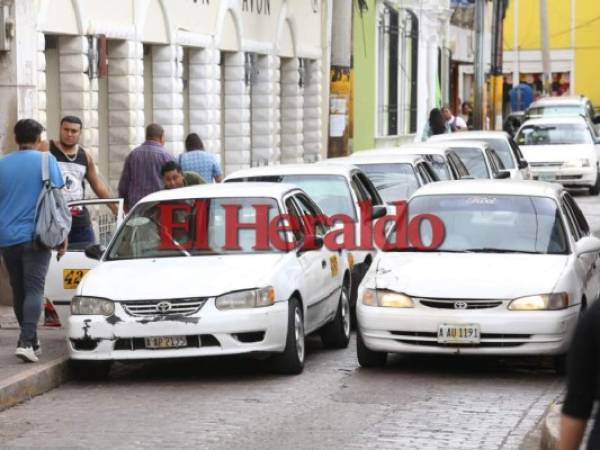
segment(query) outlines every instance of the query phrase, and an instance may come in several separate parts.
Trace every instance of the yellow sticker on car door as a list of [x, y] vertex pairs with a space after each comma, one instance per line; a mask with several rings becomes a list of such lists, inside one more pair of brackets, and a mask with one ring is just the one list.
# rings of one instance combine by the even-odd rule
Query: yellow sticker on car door
[[338, 273], [338, 262], [337, 257], [338, 256], [334, 255], [330, 257], [330, 263], [331, 275], [332, 277], [336, 277]]

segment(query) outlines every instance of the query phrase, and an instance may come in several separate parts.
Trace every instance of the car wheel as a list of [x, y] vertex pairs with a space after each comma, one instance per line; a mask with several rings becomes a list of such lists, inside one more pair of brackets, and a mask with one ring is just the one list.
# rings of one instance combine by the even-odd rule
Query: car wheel
[[94, 361], [74, 360], [70, 360], [69, 365], [70, 372], [74, 379], [79, 380], [102, 380], [108, 378], [112, 364], [112, 361]]
[[595, 184], [589, 188], [589, 192], [591, 196], [592, 195], [596, 196], [600, 194], [600, 173], [597, 174], [597, 175]]
[[305, 354], [305, 343], [303, 314], [302, 309], [298, 300], [293, 298], [288, 301], [288, 324], [286, 341], [286, 345], [283, 352], [274, 356], [273, 360], [276, 369], [279, 373], [290, 374], [298, 374], [302, 372], [304, 364]]
[[366, 347], [363, 341], [360, 331], [357, 334], [357, 351], [358, 361], [361, 366], [367, 368], [376, 367], [380, 367], [384, 366], [387, 360], [387, 352], [380, 352], [371, 350]]
[[333, 320], [322, 328], [320, 335], [324, 346], [330, 348], [347, 348], [350, 338], [350, 327], [351, 323], [350, 312], [350, 305], [347, 286], [342, 286], [340, 297], [336, 313]]

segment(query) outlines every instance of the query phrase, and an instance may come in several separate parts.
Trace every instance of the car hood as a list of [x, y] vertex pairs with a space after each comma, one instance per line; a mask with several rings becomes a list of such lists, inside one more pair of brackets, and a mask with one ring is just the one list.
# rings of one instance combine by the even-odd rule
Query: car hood
[[552, 255], [456, 253], [381, 253], [375, 274], [375, 281], [377, 288], [388, 289], [419, 297], [477, 299], [508, 299], [551, 292], [556, 284], [568, 261], [568, 255]]
[[581, 159], [587, 159], [594, 158], [595, 152], [594, 146], [591, 144], [582, 144], [580, 145], [538, 145], [520, 146], [520, 148], [525, 157], [528, 162], [560, 162]]
[[232, 291], [260, 287], [269, 282], [269, 275], [285, 255], [278, 253], [263, 254], [198, 256], [116, 261], [107, 261], [100, 264], [86, 275], [78, 290], [78, 295], [94, 296], [118, 300], [128, 300], [161, 299], [193, 297], [213, 297]]

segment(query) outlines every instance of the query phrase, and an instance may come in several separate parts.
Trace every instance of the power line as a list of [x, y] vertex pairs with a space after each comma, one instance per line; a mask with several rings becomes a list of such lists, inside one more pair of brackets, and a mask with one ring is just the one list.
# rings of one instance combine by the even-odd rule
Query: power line
[[569, 33], [574, 30], [582, 28], [587, 26], [599, 20], [600, 20], [600, 15], [599, 15], [587, 21], [563, 31], [552, 34], [551, 37], [554, 37]]

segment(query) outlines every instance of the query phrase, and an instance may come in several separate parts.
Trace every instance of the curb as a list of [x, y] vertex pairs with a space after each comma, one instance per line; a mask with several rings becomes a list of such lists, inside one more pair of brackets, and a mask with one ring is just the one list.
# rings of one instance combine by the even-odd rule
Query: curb
[[69, 379], [68, 364], [69, 358], [65, 356], [40, 365], [35, 365], [30, 369], [0, 382], [0, 412], [22, 402], [49, 391], [63, 383]]
[[543, 424], [541, 444], [541, 450], [558, 450], [560, 431], [560, 423], [562, 403], [553, 403], [548, 408], [543, 420]]

